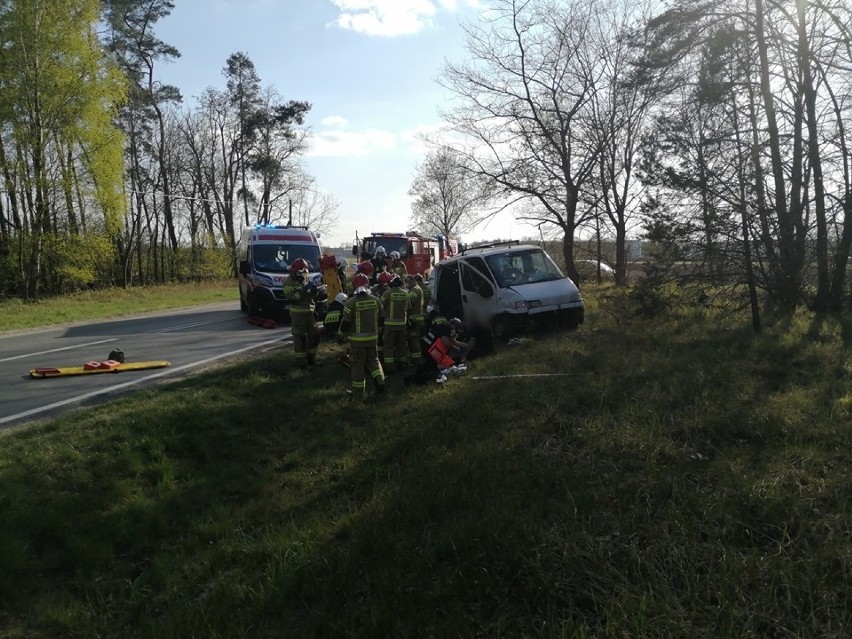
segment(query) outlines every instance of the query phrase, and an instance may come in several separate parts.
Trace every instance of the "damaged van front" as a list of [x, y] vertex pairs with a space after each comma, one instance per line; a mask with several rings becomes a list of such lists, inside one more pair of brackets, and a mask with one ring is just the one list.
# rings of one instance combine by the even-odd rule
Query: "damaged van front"
[[459, 254], [436, 264], [431, 280], [432, 301], [437, 303], [443, 314], [462, 318], [468, 326], [490, 327], [496, 339], [508, 338], [532, 324], [551, 324], [571, 330], [576, 329], [584, 320], [584, 301], [578, 288], [572, 280], [564, 275], [545, 251], [538, 246], [520, 244], [516, 242], [502, 242], [467, 249]]

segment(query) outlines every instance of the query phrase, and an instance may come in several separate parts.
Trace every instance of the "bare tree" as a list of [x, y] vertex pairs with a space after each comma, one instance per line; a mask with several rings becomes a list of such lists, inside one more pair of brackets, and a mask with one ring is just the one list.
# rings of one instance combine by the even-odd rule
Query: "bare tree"
[[589, 3], [542, 0], [495, 0], [482, 23], [465, 27], [468, 62], [446, 64], [440, 82], [453, 94], [456, 104], [442, 114], [449, 124], [471, 141], [463, 153], [467, 165], [519, 199], [532, 200], [531, 213], [523, 217], [530, 222], [558, 227], [563, 236], [563, 252], [567, 272], [573, 279], [578, 277], [573, 255], [574, 235], [586, 213], [577, 210], [582, 190], [597, 169], [601, 150], [600, 137], [591, 134], [595, 124], [593, 96], [601, 76], [602, 42], [595, 30], [595, 7]]
[[340, 204], [331, 194], [318, 190], [313, 177], [297, 167], [288, 174], [287, 187], [271, 200], [271, 220], [282, 223], [286, 220], [294, 225], [307, 227], [319, 235], [329, 233], [335, 226], [339, 220], [338, 211]]
[[412, 226], [428, 234], [434, 233], [449, 237], [456, 237], [473, 229], [479, 221], [477, 214], [491, 198], [491, 183], [478, 174], [466, 168], [458, 154], [451, 147], [441, 146], [428, 153], [424, 161], [418, 168], [417, 173], [409, 193], [414, 199], [412, 203]]

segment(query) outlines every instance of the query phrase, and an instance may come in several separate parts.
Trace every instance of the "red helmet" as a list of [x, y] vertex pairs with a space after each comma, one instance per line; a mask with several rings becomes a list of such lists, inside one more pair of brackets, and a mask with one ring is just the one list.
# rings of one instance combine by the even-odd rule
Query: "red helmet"
[[393, 278], [393, 274], [386, 271], [382, 271], [384, 272], [379, 273], [377, 279], [380, 284], [387, 285], [391, 282]]
[[356, 272], [365, 274], [369, 277], [373, 274], [374, 270], [373, 266], [371, 262], [367, 260], [359, 263], [356, 267]]
[[357, 273], [353, 278], [353, 286], [356, 290], [362, 287], [369, 287], [369, 279], [366, 274], [361, 273]]
[[291, 272], [304, 271], [308, 271], [310, 267], [310, 263], [306, 260], [302, 258], [297, 258], [291, 263], [290, 268]]

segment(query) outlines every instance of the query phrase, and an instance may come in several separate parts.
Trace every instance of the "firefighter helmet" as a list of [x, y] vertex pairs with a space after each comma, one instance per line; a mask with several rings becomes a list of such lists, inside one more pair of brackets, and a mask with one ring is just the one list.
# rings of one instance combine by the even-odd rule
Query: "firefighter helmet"
[[356, 272], [361, 273], [369, 277], [373, 274], [374, 268], [371, 262], [366, 260], [359, 263], [356, 267]]
[[399, 260], [400, 258], [400, 253], [397, 251], [393, 251], [390, 253], [390, 257], [394, 260]]
[[390, 284], [393, 278], [393, 274], [386, 271], [382, 271], [384, 272], [379, 273], [377, 279], [379, 284], [386, 285]]
[[346, 293], [340, 292], [335, 297], [335, 301], [341, 304], [345, 304], [346, 300], [347, 302], [348, 297]]
[[375, 251], [375, 256], [378, 258], [384, 257], [386, 255], [386, 251], [384, 247], [382, 246], [378, 246]]
[[310, 263], [306, 260], [302, 258], [297, 258], [291, 263], [290, 268], [291, 272], [305, 272], [309, 271]]
[[369, 286], [369, 278], [363, 273], [357, 273], [353, 278], [353, 286], [356, 291], [360, 288]]

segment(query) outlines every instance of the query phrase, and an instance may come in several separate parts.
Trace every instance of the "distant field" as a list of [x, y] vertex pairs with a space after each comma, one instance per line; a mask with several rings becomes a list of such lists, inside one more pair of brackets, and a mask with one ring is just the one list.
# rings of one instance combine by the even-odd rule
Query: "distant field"
[[148, 312], [196, 306], [207, 303], [234, 301], [235, 307], [240, 308], [236, 281], [220, 281], [189, 284], [179, 284], [128, 288], [117, 288], [83, 292], [75, 295], [50, 298], [34, 303], [28, 303], [17, 300], [0, 300], [0, 331], [25, 329], [57, 324], [65, 324], [102, 318], [106, 319]]

